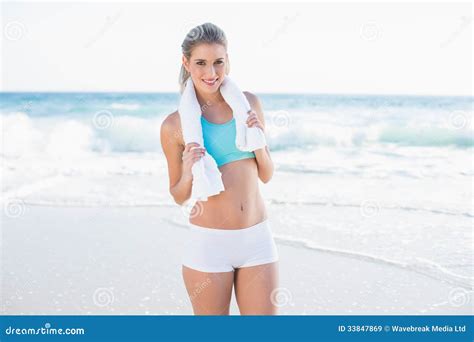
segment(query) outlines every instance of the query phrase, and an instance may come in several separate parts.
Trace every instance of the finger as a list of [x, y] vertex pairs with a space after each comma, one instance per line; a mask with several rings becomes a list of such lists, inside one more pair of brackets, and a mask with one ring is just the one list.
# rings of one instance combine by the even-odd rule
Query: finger
[[259, 122], [257, 118], [252, 118], [254, 119], [249, 120], [249, 124], [254, 124]]
[[252, 120], [258, 119], [257, 118], [257, 117], [253, 115], [249, 117], [248, 117], [246, 121], [249, 122]]
[[188, 151], [186, 152], [191, 151], [189, 150], [193, 147], [199, 147], [199, 144], [194, 142], [186, 144], [185, 149], [185, 151]]
[[204, 154], [204, 152], [200, 150], [194, 150], [193, 152], [193, 156], [203, 156]]
[[190, 157], [192, 158], [196, 156], [200, 156], [205, 154], [205, 149], [201, 148], [196, 148], [192, 150], [185, 153], [186, 157], [188, 155], [192, 156]]

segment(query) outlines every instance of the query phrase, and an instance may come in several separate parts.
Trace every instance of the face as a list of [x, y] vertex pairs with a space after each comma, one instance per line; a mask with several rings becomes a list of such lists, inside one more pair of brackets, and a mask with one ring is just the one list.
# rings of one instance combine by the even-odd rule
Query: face
[[226, 65], [228, 61], [228, 57], [225, 47], [219, 44], [200, 44], [193, 48], [189, 61], [184, 55], [182, 61], [187, 71], [190, 72], [193, 82], [197, 90], [203, 93], [211, 94], [217, 91], [225, 76]]

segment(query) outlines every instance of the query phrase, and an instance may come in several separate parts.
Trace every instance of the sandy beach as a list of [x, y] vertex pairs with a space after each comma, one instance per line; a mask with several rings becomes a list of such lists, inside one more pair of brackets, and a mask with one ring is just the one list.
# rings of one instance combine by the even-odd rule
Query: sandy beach
[[[156, 315], [188, 315], [193, 313], [181, 278], [180, 253], [187, 231], [185, 215], [179, 207], [104, 207], [100, 208], [54, 207], [30, 205], [25, 201], [21, 217], [3, 217], [2, 263], [2, 314], [13, 315], [20, 314], [99, 315], [103, 314]], [[314, 315], [337, 314], [345, 315], [374, 314], [378, 315], [419, 314], [472, 314], [471, 293], [456, 286], [410, 270], [347, 257], [333, 253], [304, 249], [276, 239], [280, 254], [280, 315]], [[233, 295], [231, 309], [231, 315], [239, 314]]]

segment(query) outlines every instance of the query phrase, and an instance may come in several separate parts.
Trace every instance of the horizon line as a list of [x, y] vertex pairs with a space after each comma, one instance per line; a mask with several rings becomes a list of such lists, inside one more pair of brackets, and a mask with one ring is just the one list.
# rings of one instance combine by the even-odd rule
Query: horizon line
[[[320, 92], [263, 92], [253, 91], [253, 93], [261, 95], [304, 95], [302, 96], [311, 95], [322, 95], [329, 96], [327, 95], [342, 96], [402, 96], [411, 97], [409, 96], [418, 97], [474, 97], [474, 93], [466, 94], [450, 94], [416, 93], [366, 93], [326, 92], [328, 93]], [[97, 94], [118, 93], [141, 94], [173, 94], [180, 95], [179, 91], [123, 91], [113, 90], [109, 91], [105, 90], [89, 90], [91, 91], [77, 90], [10, 90], [6, 91], [0, 90], [0, 94], [17, 93], [69, 93], [84, 93]]]

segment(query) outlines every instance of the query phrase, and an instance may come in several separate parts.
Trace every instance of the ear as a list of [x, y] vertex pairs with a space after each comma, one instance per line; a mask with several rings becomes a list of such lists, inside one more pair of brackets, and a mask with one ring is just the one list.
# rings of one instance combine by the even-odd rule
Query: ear
[[187, 56], [182, 55], [182, 63], [184, 67], [186, 70], [187, 71], [189, 72], [189, 62], [186, 57]]

